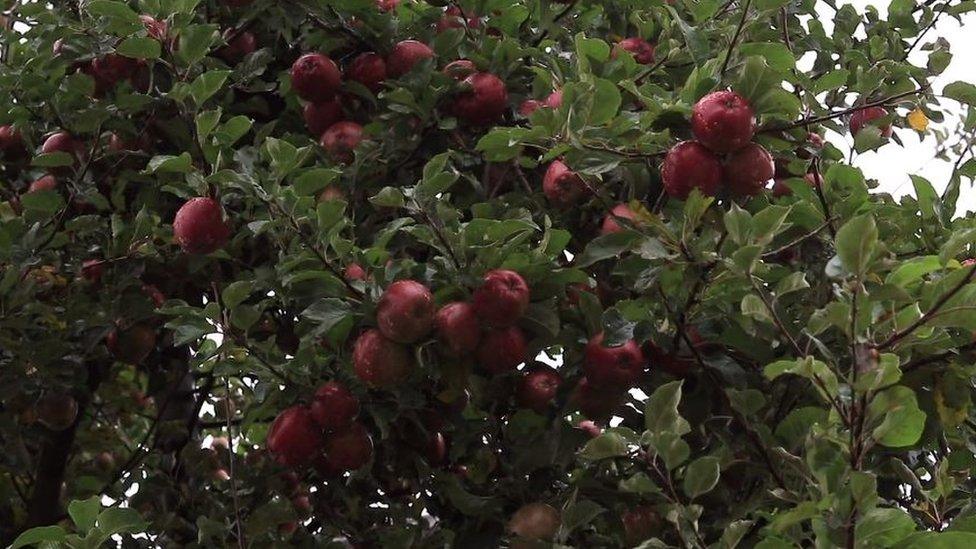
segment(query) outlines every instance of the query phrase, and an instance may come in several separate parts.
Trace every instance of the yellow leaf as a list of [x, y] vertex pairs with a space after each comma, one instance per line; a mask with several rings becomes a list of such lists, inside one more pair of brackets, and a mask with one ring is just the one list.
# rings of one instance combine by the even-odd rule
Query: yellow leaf
[[928, 128], [929, 120], [923, 111], [919, 108], [915, 108], [907, 117], [909, 123], [912, 128], [919, 132], [923, 132]]

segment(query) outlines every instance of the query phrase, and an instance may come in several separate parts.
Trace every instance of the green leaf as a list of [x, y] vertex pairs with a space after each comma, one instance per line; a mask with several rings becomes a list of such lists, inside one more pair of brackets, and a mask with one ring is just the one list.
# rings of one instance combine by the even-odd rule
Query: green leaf
[[[898, 286], [903, 287], [915, 281], [928, 274], [942, 269], [942, 263], [938, 256], [929, 255], [907, 259], [886, 277], [886, 283]], [[976, 237], [976, 231], [973, 236]]]
[[865, 274], [871, 262], [878, 240], [878, 231], [874, 219], [871, 215], [862, 215], [852, 219], [838, 230], [835, 244], [838, 256], [848, 271], [860, 275]]
[[624, 492], [640, 494], [647, 494], [660, 493], [660, 489], [651, 479], [648, 475], [642, 472], [639, 472], [628, 478], [621, 480], [618, 484], [618, 489]]
[[578, 528], [588, 525], [598, 516], [606, 511], [606, 509], [593, 501], [587, 500], [580, 500], [569, 505], [562, 511], [562, 527], [568, 533], [572, 532]]
[[811, 91], [817, 94], [837, 89], [846, 84], [851, 72], [843, 68], [831, 71], [814, 81], [811, 87]]
[[678, 408], [682, 394], [682, 381], [673, 381], [658, 387], [649, 397], [645, 403], [644, 417], [645, 421], [645, 428], [652, 433], [670, 432], [680, 436], [689, 433], [691, 429], [689, 423], [679, 415]]
[[93, 0], [87, 4], [87, 10], [91, 15], [106, 17], [119, 20], [129, 24], [136, 25], [141, 24], [137, 13], [124, 3], [110, 0]]
[[180, 31], [179, 40], [179, 44], [176, 54], [177, 58], [182, 61], [183, 66], [190, 66], [199, 62], [207, 54], [211, 47], [218, 40], [219, 34], [217, 25], [207, 24], [205, 25], [189, 25], [185, 27]]
[[765, 323], [772, 323], [773, 320], [767, 307], [760, 297], [754, 294], [746, 294], [743, 298], [740, 305], [742, 314], [746, 316]]
[[219, 122], [222, 113], [222, 109], [218, 107], [217, 109], [202, 112], [197, 115], [195, 122], [198, 139], [202, 142], [209, 136]]
[[946, 85], [943, 89], [943, 96], [953, 99], [970, 106], [976, 106], [976, 85], [968, 82], [961, 81], [957, 81]]
[[627, 456], [628, 448], [626, 440], [620, 435], [614, 432], [608, 431], [595, 438], [588, 441], [580, 453], [581, 457], [591, 461], [595, 461], [615, 457]]
[[810, 286], [806, 279], [806, 272], [794, 272], [779, 281], [776, 286], [775, 293], [778, 298], [789, 293], [809, 288]]
[[616, 116], [621, 104], [621, 94], [616, 84], [608, 80], [602, 79], [598, 79], [594, 82], [596, 88], [592, 99], [593, 103], [590, 113], [589, 124], [596, 125], [606, 124]]
[[231, 309], [243, 302], [251, 293], [255, 286], [254, 281], [248, 280], [240, 280], [227, 285], [221, 293], [221, 298], [225, 307]]
[[99, 515], [97, 519], [97, 526], [103, 538], [101, 539], [107, 539], [118, 533], [129, 532], [137, 532], [143, 530], [147, 525], [136, 510], [129, 508], [110, 507], [103, 510]]
[[972, 547], [976, 547], [976, 534], [967, 532], [920, 532], [911, 535], [891, 547], [898, 549], [967, 549]]
[[17, 549], [39, 544], [53, 544], [61, 542], [66, 538], [67, 534], [63, 528], [55, 525], [56, 526], [42, 526], [29, 529], [20, 534], [7, 549]]
[[859, 519], [855, 528], [855, 538], [856, 546], [868, 548], [881, 547], [887, 548], [910, 535], [915, 531], [915, 523], [911, 516], [903, 510], [894, 508], [875, 508], [869, 510]]
[[57, 151], [59, 152], [44, 153], [34, 156], [31, 161], [31, 165], [39, 167], [62, 167], [74, 165], [76, 159], [73, 155], [66, 152]]
[[324, 298], [318, 300], [303, 311], [300, 316], [308, 320], [318, 324], [317, 333], [321, 334], [329, 332], [331, 329], [352, 315], [352, 309], [350, 305], [341, 299], [335, 298]]
[[764, 369], [764, 375], [771, 380], [785, 374], [797, 375], [813, 381], [814, 385], [824, 398], [837, 397], [839, 385], [836, 375], [825, 363], [808, 356], [790, 360], [782, 360], [767, 365]]
[[754, 4], [757, 10], [773, 10], [778, 9], [787, 5], [791, 3], [791, 0], [756, 0]]
[[90, 530], [95, 526], [96, 520], [102, 507], [98, 496], [93, 496], [85, 500], [75, 500], [68, 504], [68, 513], [75, 525], [77, 530], [82, 532]]
[[685, 470], [683, 482], [683, 489], [689, 498], [693, 499], [712, 490], [718, 482], [720, 474], [719, 458], [712, 456], [704, 456], [690, 463]]
[[153, 157], [149, 162], [146, 169], [147, 173], [187, 173], [193, 170], [191, 157], [189, 153], [185, 152], [178, 156], [166, 155], [158, 155]]
[[766, 60], [769, 67], [774, 70], [782, 74], [786, 74], [795, 69], [795, 59], [793, 54], [785, 44], [778, 42], [765, 42], [763, 43], [744, 43], [739, 46], [739, 54], [744, 57], [754, 56], [758, 56]]
[[402, 207], [405, 203], [405, 197], [403, 193], [400, 189], [393, 187], [384, 187], [375, 195], [369, 198], [370, 203], [376, 206], [396, 208]]
[[729, 210], [724, 213], [723, 220], [729, 235], [736, 244], [743, 245], [750, 241], [752, 233], [752, 217], [750, 213], [743, 209], [733, 202]]
[[292, 187], [296, 194], [303, 196], [307, 196], [312, 195], [325, 188], [331, 183], [337, 179], [341, 172], [334, 168], [313, 168], [304, 172], [294, 180]]
[[910, 388], [903, 386], [895, 386], [877, 394], [868, 406], [869, 418], [875, 420], [882, 419], [881, 423], [875, 427], [872, 433], [873, 438], [880, 444], [890, 447], [903, 447], [915, 444], [919, 439], [924, 429], [926, 417], [926, 413], [919, 409], [915, 393]]
[[214, 70], [202, 74], [195, 79], [190, 85], [190, 93], [197, 105], [201, 105], [208, 99], [214, 95], [223, 85], [227, 78], [232, 72], [228, 70]]
[[160, 57], [161, 53], [161, 44], [155, 39], [147, 37], [129, 37], [122, 41], [116, 48], [117, 53], [124, 56], [137, 59], [156, 59]]
[[640, 234], [629, 231], [625, 231], [617, 233], [612, 233], [600, 236], [592, 240], [586, 247], [574, 260], [574, 265], [581, 268], [586, 267], [603, 260], [620, 256], [626, 251], [631, 249], [641, 238]]
[[65, 202], [61, 194], [54, 190], [43, 190], [23, 194], [20, 199], [21, 204], [24, 209], [44, 213], [52, 214], [64, 208]]
[[253, 123], [251, 119], [243, 115], [239, 115], [230, 119], [218, 128], [215, 136], [221, 144], [228, 146], [232, 145], [249, 131]]

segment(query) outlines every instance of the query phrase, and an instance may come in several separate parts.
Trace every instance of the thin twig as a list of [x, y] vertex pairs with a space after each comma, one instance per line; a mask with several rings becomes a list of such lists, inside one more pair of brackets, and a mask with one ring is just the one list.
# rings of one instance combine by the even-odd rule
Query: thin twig
[[929, 310], [907, 327], [902, 330], [897, 332], [881, 343], [874, 347], [880, 350], [883, 350], [896, 344], [922, 326], [935, 316], [944, 305], [976, 277], [976, 264], [969, 267], [969, 270], [965, 277], [961, 280], [951, 289], [939, 298]]
[[885, 106], [898, 99], [926, 92], [930, 88], [927, 83], [916, 89], [899, 93], [882, 99], [855, 106], [839, 111], [814, 117], [806, 117], [802, 119], [786, 125], [760, 129], [760, 133], [782, 132], [792, 129], [822, 122], [841, 117], [866, 108], [881, 106]]
[[751, 4], [751, 0], [746, 0], [742, 6], [742, 15], [726, 53], [720, 72], [720, 79], [724, 79], [732, 54], [746, 22], [749, 8]]

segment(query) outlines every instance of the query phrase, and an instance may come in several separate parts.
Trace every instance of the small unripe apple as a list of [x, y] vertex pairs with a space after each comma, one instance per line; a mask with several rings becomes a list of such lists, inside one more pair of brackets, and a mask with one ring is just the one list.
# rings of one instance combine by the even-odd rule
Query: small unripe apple
[[310, 410], [312, 417], [324, 430], [329, 431], [341, 430], [349, 426], [358, 415], [360, 406], [359, 401], [343, 384], [332, 381], [324, 384], [317, 389]]
[[361, 125], [355, 122], [349, 121], [340, 121], [329, 127], [321, 136], [320, 142], [329, 157], [338, 162], [349, 163], [353, 161], [354, 157], [354, 152], [356, 148], [362, 140], [363, 129]]
[[372, 457], [373, 445], [371, 438], [363, 425], [355, 422], [343, 430], [326, 436], [324, 447], [325, 460], [330, 467], [340, 471], [350, 471], [358, 469], [367, 464]]
[[326, 130], [344, 118], [344, 112], [338, 97], [321, 103], [307, 103], [303, 109], [303, 117], [307, 128], [312, 135], [320, 138]]
[[216, 55], [230, 65], [234, 65], [240, 62], [248, 55], [254, 52], [257, 48], [257, 40], [255, 35], [249, 31], [239, 31], [233, 28], [229, 28], [224, 31], [222, 36], [226, 44], [217, 50]]
[[605, 335], [601, 332], [591, 338], [585, 349], [585, 359], [583, 368], [587, 378], [594, 386], [605, 388], [631, 388], [644, 371], [645, 363], [644, 357], [638, 344], [633, 340], [628, 340], [618, 347], [608, 347], [603, 345]]
[[351, 61], [345, 70], [344, 75], [347, 80], [358, 82], [374, 93], [382, 89], [387, 73], [386, 63], [384, 59], [374, 52], [366, 52], [359, 55]]
[[168, 34], [168, 23], [164, 20], [158, 20], [151, 16], [146, 14], [142, 14], [138, 17], [145, 27], [149, 37], [161, 42], [165, 42]]
[[408, 72], [419, 62], [426, 59], [432, 58], [434, 54], [433, 50], [425, 44], [415, 40], [404, 40], [396, 44], [387, 58], [387, 73], [394, 78], [398, 78]]
[[582, 420], [577, 423], [576, 428], [582, 431], [591, 438], [595, 438], [601, 435], [603, 432], [602, 428], [595, 422], [591, 420]]
[[269, 429], [267, 436], [267, 445], [277, 461], [283, 465], [292, 467], [303, 466], [311, 463], [322, 451], [324, 445], [320, 427], [315, 421], [308, 409], [302, 406], [293, 406], [282, 411], [276, 418]]
[[100, 259], [89, 259], [82, 262], [81, 273], [83, 279], [91, 283], [95, 284], [99, 282], [104, 272], [105, 261]]
[[537, 366], [524, 373], [520, 379], [516, 392], [516, 400], [519, 406], [533, 410], [541, 414], [545, 413], [555, 397], [562, 382], [562, 378], [556, 370], [548, 366]]
[[650, 64], [654, 62], [655, 54], [655, 48], [653, 44], [639, 37], [628, 37], [617, 43], [612, 52], [612, 57], [616, 58], [620, 50], [628, 52], [633, 55], [636, 62], [640, 64]]
[[425, 337], [432, 329], [436, 310], [432, 294], [426, 286], [413, 280], [401, 280], [393, 283], [385, 291], [377, 304], [376, 319], [380, 332], [387, 338], [399, 343], [413, 343]]
[[629, 205], [625, 203], [621, 203], [612, 208], [610, 214], [606, 215], [602, 224], [600, 233], [603, 235], [621, 232], [625, 229], [617, 222], [616, 217], [632, 220], [636, 220], [636, 215], [631, 209]]
[[545, 106], [549, 108], [556, 109], [560, 108], [562, 106], [563, 98], [563, 94], [562, 89], [557, 89], [550, 94], [545, 100]]
[[551, 540], [557, 533], [561, 524], [560, 512], [546, 503], [534, 502], [523, 506], [514, 513], [508, 522], [507, 531], [521, 538], [529, 540]]
[[549, 201], [554, 205], [561, 208], [567, 208], [576, 204], [587, 194], [587, 189], [581, 177], [575, 172], [571, 171], [565, 163], [560, 160], [554, 160], [549, 166], [543, 179], [543, 191]]
[[684, 141], [674, 146], [668, 151], [661, 169], [661, 176], [665, 189], [669, 196], [680, 199], [686, 199], [694, 188], [698, 188], [703, 195], [713, 196], [719, 192], [722, 179], [722, 167], [718, 158], [708, 149], [696, 141]]
[[497, 269], [488, 272], [484, 275], [482, 285], [474, 292], [472, 302], [475, 309], [483, 323], [489, 326], [496, 327], [512, 326], [520, 319], [527, 309], [530, 301], [530, 290], [523, 277], [513, 270]]
[[184, 252], [190, 254], [209, 254], [222, 247], [228, 239], [230, 234], [230, 228], [224, 220], [220, 204], [214, 199], [207, 197], [198, 197], [188, 200], [178, 211], [173, 222], [173, 230], [176, 240]]
[[442, 72], [446, 75], [456, 80], [461, 81], [465, 79], [478, 71], [476, 65], [471, 61], [467, 59], [458, 59], [447, 64], [444, 68]]
[[343, 274], [345, 279], [350, 281], [361, 280], [366, 280], [367, 276], [366, 272], [360, 264], [356, 263], [350, 263], [345, 269]]
[[139, 323], [125, 329], [116, 329], [109, 333], [106, 340], [106, 344], [117, 360], [124, 363], [135, 365], [141, 365], [155, 348], [157, 340], [157, 334], [155, 328], [147, 324]]
[[850, 133], [855, 136], [867, 125], [874, 125], [879, 127], [882, 136], [886, 138], [891, 137], [892, 133], [892, 127], [890, 123], [878, 124], [874, 124], [873, 122], [884, 118], [888, 115], [888, 111], [884, 108], [879, 106], [875, 106], [860, 109], [852, 113], [849, 122]]
[[757, 143], [749, 143], [744, 147], [730, 154], [726, 159], [724, 167], [725, 182], [733, 196], [753, 196], [759, 194], [773, 177], [775, 172], [775, 165], [772, 157], [766, 149]]
[[487, 72], [477, 72], [465, 78], [461, 85], [465, 90], [455, 97], [452, 110], [455, 116], [470, 125], [481, 126], [490, 124], [501, 118], [508, 107], [507, 103], [508, 95], [505, 83], [495, 75]]
[[361, 334], [355, 342], [352, 356], [354, 369], [358, 377], [368, 385], [381, 388], [388, 388], [404, 381], [410, 374], [414, 366], [413, 356], [408, 348], [385, 337], [377, 329], [369, 329]]
[[434, 321], [439, 339], [448, 355], [455, 356], [460, 356], [476, 351], [481, 337], [481, 324], [474, 306], [466, 302], [452, 302], [443, 306], [437, 311]]
[[694, 106], [692, 112], [692, 130], [697, 140], [714, 152], [725, 153], [739, 149], [751, 141], [756, 129], [756, 117], [753, 109], [747, 100], [735, 92], [725, 90], [711, 93], [701, 98]]
[[602, 420], [608, 418], [613, 412], [618, 407], [623, 403], [623, 392], [616, 388], [608, 389], [595, 386], [588, 378], [582, 377], [571, 395], [571, 402], [587, 417], [596, 420]]
[[519, 364], [524, 363], [528, 358], [528, 342], [524, 333], [519, 327], [511, 326], [506, 328], [491, 329], [484, 332], [476, 353], [477, 362], [481, 368], [491, 374], [501, 374], [515, 370]]
[[450, 29], [459, 29], [466, 26], [469, 28], [478, 28], [481, 24], [480, 18], [471, 13], [464, 13], [457, 5], [451, 5], [446, 10], [443, 17], [436, 23], [436, 32], [441, 33]]
[[79, 410], [78, 401], [70, 395], [59, 393], [46, 393], [38, 402], [35, 407], [37, 419], [44, 426], [53, 431], [62, 431], [70, 427], [75, 423]]
[[47, 190], [57, 190], [58, 186], [58, 180], [53, 175], [47, 174], [33, 181], [29, 186], [26, 192], [29, 193]]
[[307, 53], [298, 58], [292, 66], [290, 72], [293, 88], [298, 96], [307, 101], [319, 103], [332, 99], [339, 90], [341, 85], [341, 75], [338, 67], [332, 59], [322, 53]]
[[528, 117], [541, 107], [545, 106], [544, 103], [545, 102], [534, 99], [527, 99], [521, 103], [518, 110], [519, 114], [524, 117]]

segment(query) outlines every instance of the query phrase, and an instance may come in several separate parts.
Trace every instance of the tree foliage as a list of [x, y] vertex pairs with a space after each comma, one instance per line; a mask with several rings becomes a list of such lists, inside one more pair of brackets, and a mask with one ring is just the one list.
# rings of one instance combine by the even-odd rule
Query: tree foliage
[[[969, 81], [931, 87], [953, 57], [934, 23], [976, 10], [973, 0], [890, 1], [886, 18], [829, 0], [614, 0], [306, 1], [94, 0], [6, 3], [0, 76], [0, 268], [0, 541], [94, 547], [112, 538], [128, 546], [271, 546], [442, 547], [449, 546], [970, 547], [976, 545], [971, 472], [976, 463], [973, 385], [976, 223], [956, 213], [960, 188], [976, 175], [972, 153], [976, 89]], [[479, 332], [481, 347], [458, 351], [427, 330], [382, 358], [380, 369], [402, 358], [412, 367], [382, 384], [353, 367], [356, 343], [385, 316], [381, 298], [394, 281], [414, 279], [430, 289], [436, 306], [460, 300], [485, 311], [476, 294], [487, 271], [517, 271], [531, 293], [515, 327]], [[668, 196], [659, 170], [669, 148], [691, 137], [691, 109], [706, 93], [731, 88], [750, 103], [758, 118], [757, 141], [776, 158], [777, 192], [732, 193], [726, 181], [715, 195]], [[864, 154], [913, 130], [934, 135], [954, 169], [945, 189], [915, 175], [913, 197], [882, 194], [831, 140]], [[325, 434], [326, 462], [288, 464], [265, 440], [276, 417], [304, 418], [326, 381], [346, 386], [359, 403], [355, 430]], [[354, 150], [319, 145], [322, 127], [306, 128], [307, 104], [292, 89], [292, 63], [307, 51], [327, 54], [344, 72], [337, 117], [362, 124], [362, 141], [336, 131], [331, 139]], [[187, 253], [175, 213], [194, 197], [213, 197], [230, 230], [212, 253]], [[503, 112], [471, 113], [490, 101], [445, 67], [460, 58], [504, 82]], [[637, 380], [613, 392], [593, 385], [593, 364], [605, 352], [622, 368], [639, 356]], [[369, 51], [386, 60], [386, 79], [353, 78], [350, 66]], [[434, 55], [400, 71], [398, 43], [409, 38], [429, 45]], [[520, 392], [534, 371], [558, 386], [553, 399], [533, 400]], [[616, 43], [642, 37], [655, 47], [632, 55]], [[570, 179], [545, 179], [557, 161]], [[365, 465], [354, 464], [363, 441], [371, 443]], [[313, 430], [300, 443], [316, 448], [322, 434]], [[872, 106], [884, 114], [860, 125]], [[340, 453], [353, 465], [334, 469]]]

